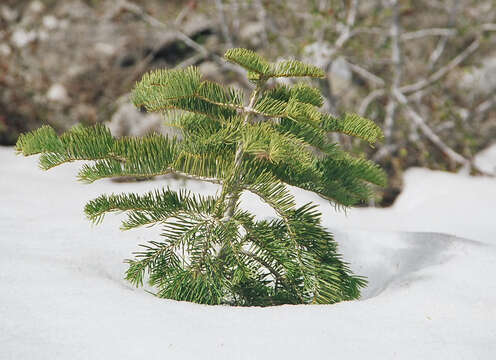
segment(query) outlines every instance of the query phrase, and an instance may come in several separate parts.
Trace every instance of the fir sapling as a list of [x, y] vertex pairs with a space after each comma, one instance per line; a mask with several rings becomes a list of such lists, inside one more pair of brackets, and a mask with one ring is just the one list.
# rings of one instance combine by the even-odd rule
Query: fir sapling
[[[271, 79], [281, 77], [320, 78], [325, 75], [319, 68], [293, 60], [271, 63], [247, 49], [230, 49], [225, 55], [226, 60], [245, 68], [254, 87], [248, 101], [244, 101], [243, 92], [202, 79], [198, 69], [156, 70], [144, 75], [134, 88], [132, 98], [134, 104], [151, 112], [170, 112], [171, 124], [182, 130], [182, 139], [155, 134], [150, 136], [114, 138], [105, 126], [76, 127], [59, 136], [48, 126], [20, 136], [15, 149], [26, 156], [40, 153], [40, 167], [46, 170], [61, 164], [78, 160], [85, 160], [78, 176], [81, 181], [89, 183], [104, 178], [128, 176], [145, 178], [172, 173], [220, 185], [216, 196], [204, 196], [162, 188], [145, 194], [102, 195], [86, 204], [85, 212], [90, 220], [98, 224], [108, 212], [123, 212], [128, 214], [121, 227], [126, 230], [141, 226], [157, 225], [163, 228], [162, 239], [146, 243], [131, 260], [125, 277], [137, 287], [147, 281], [156, 288], [158, 297], [207, 304], [226, 304], [242, 306], [313, 303], [326, 304], [358, 298], [367, 281], [362, 277], [353, 275], [339, 254], [332, 234], [321, 225], [321, 215], [313, 203], [297, 206], [287, 184], [311, 191], [339, 206], [351, 206], [372, 196], [370, 184], [384, 186], [386, 179], [384, 172], [371, 161], [351, 156], [329, 140], [329, 132], [345, 133], [373, 143], [381, 139], [383, 133], [373, 122], [352, 113], [337, 117], [319, 112], [324, 100], [319, 90], [302, 81], [292, 86], [270, 84]], [[239, 198], [243, 192], [251, 192], [275, 210], [277, 218], [259, 219], [242, 208]]]

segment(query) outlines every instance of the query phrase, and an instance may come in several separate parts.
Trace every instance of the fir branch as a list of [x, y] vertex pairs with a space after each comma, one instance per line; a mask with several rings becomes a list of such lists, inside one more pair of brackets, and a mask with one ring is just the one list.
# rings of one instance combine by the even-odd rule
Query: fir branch
[[15, 147], [17, 152], [27, 156], [48, 152], [59, 152], [63, 151], [63, 146], [54, 130], [50, 126], [44, 125], [38, 129], [28, 133], [22, 134], [19, 136]]
[[144, 75], [141, 81], [137, 83], [132, 93], [132, 101], [135, 106], [140, 107], [144, 107], [149, 111], [161, 111], [173, 109], [177, 109], [210, 116], [217, 118], [221, 117], [226, 118], [235, 114], [237, 110], [242, 109], [241, 103], [242, 95], [233, 89], [225, 89], [216, 83], [208, 81], [201, 81], [201, 76], [197, 68], [193, 67], [189, 67], [185, 69], [167, 70], [155, 70]]
[[270, 63], [262, 57], [254, 52], [253, 51], [241, 48], [234, 48], [226, 51], [224, 58], [230, 62], [234, 63], [246, 69], [247, 71], [261, 75], [262, 75], [268, 72], [270, 68]]
[[158, 190], [141, 195], [133, 194], [108, 195], [103, 195], [89, 202], [85, 207], [85, 213], [92, 222], [96, 223], [100, 223], [106, 214], [112, 212], [128, 212], [128, 218], [122, 224], [122, 230], [128, 230], [137, 227], [150, 225], [155, 223], [164, 222], [170, 218], [179, 216], [182, 213], [211, 213], [216, 199], [211, 197], [193, 196], [188, 192], [184, 190], [177, 192], [168, 189], [166, 190]]
[[263, 80], [276, 77], [307, 77], [322, 78], [326, 75], [321, 69], [312, 65], [306, 64], [296, 60], [291, 60], [281, 61], [277, 63], [271, 63], [252, 51], [240, 48], [228, 50], [223, 57], [229, 61], [235, 63], [249, 71], [248, 77], [252, 80]]
[[298, 138], [307, 144], [325, 153], [331, 151], [337, 145], [333, 144], [330, 144], [328, 140], [327, 133], [324, 129], [308, 124], [296, 122], [291, 120], [287, 118], [282, 118], [279, 122], [275, 127], [276, 130], [282, 133], [290, 133]]
[[253, 155], [258, 158], [264, 158], [271, 162], [278, 163], [289, 159], [305, 167], [312, 162], [314, 158], [313, 153], [308, 148], [306, 143], [294, 135], [288, 132], [280, 132], [275, 129], [271, 123], [263, 123], [245, 126], [241, 133], [241, 139], [243, 146], [243, 152]]
[[315, 66], [308, 64], [302, 62], [297, 60], [286, 60], [271, 65], [270, 70], [263, 76], [268, 78], [275, 77], [302, 77], [323, 78], [326, 76], [323, 70]]
[[297, 101], [315, 106], [320, 108], [324, 102], [323, 96], [318, 88], [312, 87], [302, 83], [299, 83], [290, 88], [290, 96], [296, 99]]
[[146, 245], [138, 245], [145, 250], [133, 253], [136, 257], [136, 259], [129, 259], [125, 261], [130, 266], [126, 272], [126, 280], [130, 281], [135, 287], [143, 286], [145, 273], [152, 273], [154, 269], [158, 266], [162, 267], [161, 271], [164, 271], [163, 267], [165, 266], [171, 270], [180, 266], [180, 260], [175, 253], [173, 247], [169, 244], [155, 241], [151, 241]]
[[290, 97], [288, 101], [284, 101], [276, 99], [269, 94], [261, 97], [254, 105], [253, 110], [255, 114], [269, 118], [287, 118], [297, 122], [318, 126], [320, 122], [322, 115], [313, 105], [306, 103], [299, 102], [296, 98]]
[[[273, 208], [276, 212], [283, 220], [286, 226], [288, 236], [288, 240], [292, 242], [294, 246], [293, 249], [295, 253], [300, 274], [308, 282], [308, 278], [310, 275], [303, 259], [304, 257], [302, 250], [298, 244], [296, 239], [296, 235], [293, 229], [289, 214], [294, 206], [294, 201], [293, 197], [288, 191], [285, 185], [280, 182], [269, 174], [265, 173], [261, 173], [250, 185], [245, 185], [243, 188], [257, 195], [263, 201]], [[303, 300], [303, 294], [298, 294], [300, 300]]]
[[[125, 137], [114, 141], [111, 152], [111, 156], [105, 159], [99, 159], [92, 165], [84, 164], [78, 175], [79, 179], [84, 182], [90, 183], [103, 178], [128, 176], [139, 177], [148, 177], [166, 174], [174, 171], [171, 166], [176, 159], [180, 151], [180, 147], [176, 139], [170, 139], [161, 135], [151, 135], [143, 138], [137, 138]], [[117, 157], [124, 161], [116, 161], [113, 156]]]
[[267, 261], [263, 258], [249, 251], [245, 250], [241, 250], [240, 252], [241, 254], [253, 259], [266, 268], [274, 277], [288, 292], [293, 293], [297, 290], [289, 284], [287, 282], [283, 275], [273, 266]]
[[323, 98], [321, 93], [319, 89], [311, 87], [306, 84], [302, 83], [297, 83], [291, 87], [283, 85], [279, 85], [269, 91], [267, 91], [266, 95], [276, 100], [287, 102], [292, 98], [302, 103], [310, 104], [320, 108], [323, 104]]
[[326, 131], [333, 132], [339, 132], [348, 135], [358, 137], [372, 144], [383, 139], [383, 135], [381, 129], [373, 122], [356, 114], [347, 114], [342, 118], [337, 118], [327, 114], [322, 116], [322, 126]]
[[44, 126], [39, 129], [27, 134], [21, 135], [18, 140], [16, 146], [17, 151], [23, 153], [25, 156], [37, 154], [42, 154], [40, 158], [40, 168], [46, 170], [64, 163], [79, 160], [97, 160], [110, 158], [121, 160], [119, 156], [111, 152], [113, 146], [115, 142], [108, 129], [102, 125], [97, 125], [93, 127], [86, 127], [78, 126], [58, 137], [52, 128]]
[[244, 184], [242, 188], [255, 194], [261, 198], [277, 211], [282, 214], [286, 212], [295, 206], [294, 198], [283, 183], [282, 183], [269, 172], [263, 172], [259, 174], [256, 172], [247, 172], [244, 177]]

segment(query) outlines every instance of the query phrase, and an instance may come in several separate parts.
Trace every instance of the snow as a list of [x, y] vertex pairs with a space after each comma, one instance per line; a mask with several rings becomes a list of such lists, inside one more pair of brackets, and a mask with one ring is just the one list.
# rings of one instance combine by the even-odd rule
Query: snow
[[[222, 306], [206, 306], [155, 298], [143, 290], [134, 288], [122, 278], [127, 265], [122, 263], [140, 243], [157, 238], [159, 230], [154, 228], [125, 232], [118, 231], [119, 216], [110, 216], [99, 227], [91, 226], [82, 213], [84, 203], [102, 193], [135, 191], [142, 192], [164, 185], [178, 188], [185, 185], [177, 181], [160, 179], [151, 182], [129, 183], [99, 182], [88, 186], [74, 181], [78, 166], [72, 164], [46, 172], [37, 169], [36, 159], [16, 157], [12, 148], [0, 148], [0, 354], [0, 359], [283, 359], [328, 358], [357, 359], [496, 359], [496, 243], [493, 206], [496, 202], [496, 179], [413, 169], [405, 173], [405, 190], [391, 209], [351, 209], [347, 215], [335, 212], [326, 202], [320, 201], [325, 223], [336, 235], [341, 251], [356, 273], [368, 276], [370, 283], [361, 300], [325, 306], [283, 306], [267, 308], [237, 308]], [[214, 193], [215, 185], [187, 182], [190, 189], [204, 193]], [[247, 207], [266, 215], [266, 208], [251, 197], [246, 197]], [[299, 203], [319, 199], [310, 194], [294, 190]]]
[[56, 17], [52, 15], [45, 15], [42, 19], [43, 26], [50, 30], [56, 29], [58, 26], [58, 21]]
[[62, 84], [56, 83], [51, 86], [48, 91], [46, 96], [49, 101], [55, 102], [59, 102], [63, 103], [68, 101], [69, 97], [66, 89]]
[[474, 163], [475, 167], [484, 173], [496, 176], [496, 142], [490, 146], [476, 155], [474, 159]]
[[405, 187], [403, 192], [391, 208], [383, 209], [350, 209], [348, 216], [341, 214], [330, 216], [325, 221], [328, 226], [351, 229], [409, 231], [415, 231], [445, 233], [485, 242], [496, 245], [496, 221], [495, 217], [496, 201], [496, 178], [484, 177], [472, 177], [461, 174], [455, 174], [439, 171], [431, 171], [419, 168], [413, 168], [406, 171], [404, 177]]
[[32, 42], [36, 39], [37, 36], [35, 30], [27, 31], [21, 28], [14, 31], [11, 37], [12, 42], [16, 47], [21, 48]]
[[12, 51], [11, 50], [10, 46], [4, 43], [0, 43], [0, 55], [6, 57], [10, 55]]

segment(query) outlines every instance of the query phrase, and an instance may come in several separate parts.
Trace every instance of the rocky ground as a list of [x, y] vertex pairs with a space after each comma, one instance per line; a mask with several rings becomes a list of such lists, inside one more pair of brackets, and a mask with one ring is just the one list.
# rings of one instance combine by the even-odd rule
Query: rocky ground
[[[0, 5], [0, 145], [14, 145], [18, 134], [48, 123], [61, 132], [77, 123], [90, 124], [106, 122], [116, 136], [139, 135], [154, 131], [177, 133], [163, 124], [161, 116], [143, 113], [130, 105], [128, 93], [143, 73], [153, 68], [197, 65], [207, 78], [233, 86], [246, 87], [242, 74], [225, 65], [220, 58], [227, 47], [236, 46], [252, 48], [272, 59], [280, 57], [297, 57], [326, 68], [328, 78], [317, 83], [326, 96], [325, 110], [333, 112], [357, 111], [380, 82], [390, 81], [388, 36], [374, 34], [387, 31], [391, 16], [385, 0], [358, 2], [357, 28], [372, 32], [336, 52], [339, 36], [346, 33], [346, 6], [337, 3], [323, 12], [322, 1], [313, 8], [305, 2], [255, 1], [105, 0], [4, 0]], [[493, 95], [496, 88], [494, 40], [491, 21], [496, 18], [496, 11], [487, 0], [464, 4], [457, 19], [456, 37], [446, 37], [445, 57], [433, 71], [446, 65], [473, 40], [474, 27], [488, 23], [478, 52], [450, 71], [432, 86], [410, 96], [409, 100], [439, 139], [470, 161], [477, 152], [490, 145], [496, 135], [496, 101]], [[335, 137], [347, 150], [361, 152], [379, 162], [389, 172], [389, 187], [378, 195], [377, 204], [390, 205], [403, 188], [403, 171], [412, 165], [453, 171], [460, 168], [406, 117], [399, 107], [391, 141], [371, 149], [345, 136]], [[425, 0], [425, 4], [402, 4], [402, 25], [404, 30], [422, 28], [444, 28], [450, 21], [439, 2]], [[406, 65], [403, 76], [405, 83], [417, 81], [430, 71], [422, 57], [442, 42], [442, 38], [426, 36], [405, 45]], [[373, 102], [365, 114], [385, 129], [386, 98]], [[429, 6], [439, 10], [439, 16], [432, 16]], [[472, 172], [482, 172], [477, 166], [472, 166]], [[379, 74], [379, 80], [369, 74]]]
[[[148, 69], [159, 67], [173, 67], [190, 58], [194, 51], [179, 40], [173, 31], [151, 26], [134, 12], [135, 8], [119, 7], [119, 2], [103, 1], [92, 6], [78, 0], [48, 3], [39, 1], [26, 2], [24, 6], [9, 7], [6, 3], [0, 6], [0, 67], [4, 70], [0, 73], [0, 107], [0, 144], [13, 144], [19, 133], [47, 123], [62, 131], [79, 122], [89, 124], [110, 120], [117, 135], [131, 134], [137, 135], [147, 131], [163, 129], [156, 116], [148, 116], [130, 108], [126, 95], [140, 76]], [[217, 23], [200, 12], [193, 9], [180, 18], [178, 26], [185, 35], [207, 48], [215, 47], [217, 40]], [[177, 16], [181, 2], [156, 2], [158, 16], [165, 17]], [[200, 65], [208, 77], [220, 80], [224, 78], [217, 65], [204, 59], [192, 63]], [[154, 9], [149, 1], [148, 8]]]

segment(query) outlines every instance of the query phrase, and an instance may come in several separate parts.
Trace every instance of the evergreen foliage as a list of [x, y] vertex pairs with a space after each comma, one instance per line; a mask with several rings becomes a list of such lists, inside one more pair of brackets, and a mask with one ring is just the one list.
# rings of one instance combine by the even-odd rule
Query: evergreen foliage
[[[321, 215], [312, 204], [297, 206], [287, 184], [315, 192], [338, 206], [351, 206], [371, 197], [371, 184], [382, 186], [387, 182], [384, 172], [372, 162], [349, 155], [329, 140], [328, 132], [337, 132], [362, 138], [372, 144], [381, 139], [381, 130], [370, 121], [353, 114], [337, 117], [319, 112], [323, 100], [319, 90], [305, 83], [268, 88], [267, 80], [278, 77], [323, 77], [321, 69], [296, 61], [271, 63], [249, 50], [233, 49], [226, 52], [225, 59], [246, 68], [255, 87], [246, 105], [241, 92], [202, 79], [196, 68], [151, 71], [137, 83], [132, 95], [133, 104], [151, 111], [173, 111], [171, 124], [183, 130], [184, 140], [156, 134], [140, 138], [128, 137], [115, 139], [105, 126], [76, 127], [60, 136], [47, 126], [20, 136], [16, 150], [27, 156], [40, 153], [40, 167], [45, 170], [64, 163], [79, 160], [92, 161], [83, 165], [78, 179], [89, 183], [103, 178], [127, 176], [147, 177], [172, 173], [219, 184], [220, 188], [216, 196], [198, 196], [186, 191], [158, 190], [145, 194], [102, 195], [86, 204], [85, 212], [91, 221], [99, 224], [109, 212], [122, 212], [128, 215], [122, 223], [122, 229], [156, 225], [163, 228], [162, 240], [146, 243], [129, 263], [126, 279], [139, 287], [147, 280], [157, 288], [157, 296], [206, 304], [266, 305], [309, 303], [331, 303], [358, 298], [366, 279], [354, 275], [338, 253], [334, 238], [321, 224]], [[275, 210], [277, 218], [260, 220], [240, 207], [240, 195], [250, 191]]]

